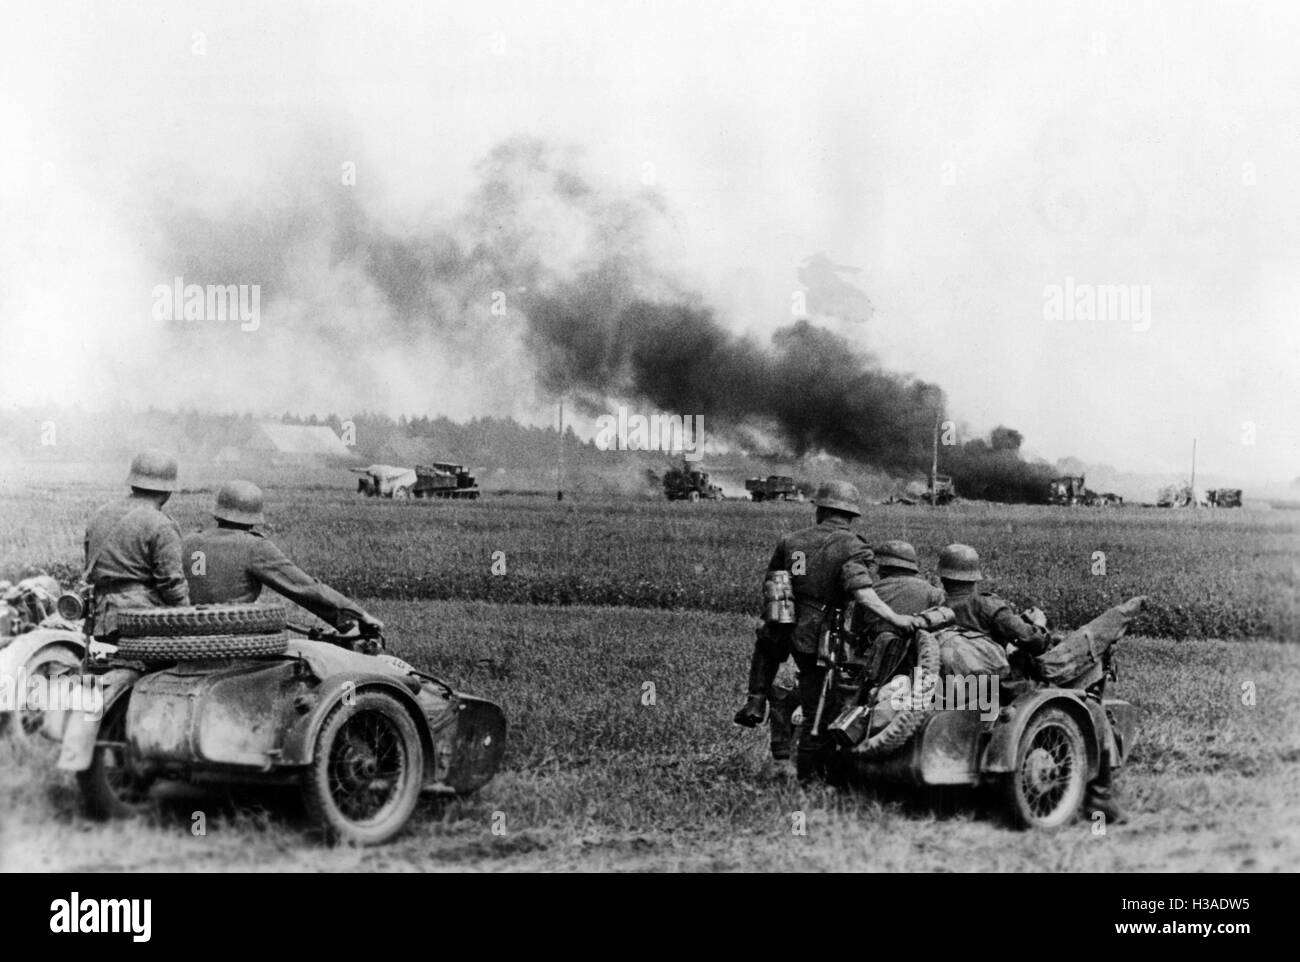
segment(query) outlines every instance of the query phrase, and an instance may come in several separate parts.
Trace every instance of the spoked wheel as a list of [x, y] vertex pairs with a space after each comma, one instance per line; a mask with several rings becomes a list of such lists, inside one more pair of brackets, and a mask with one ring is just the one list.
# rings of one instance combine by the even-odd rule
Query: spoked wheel
[[404, 486], [400, 486], [394, 489], [392, 496], [394, 500], [405, 500], [409, 498], [411, 493], [409, 488]]
[[[0, 731], [5, 731], [14, 739], [36, 749], [57, 746], [67, 709], [52, 710], [48, 708], [29, 708], [22, 711], [0, 714]], [[50, 680], [78, 673], [81, 663], [80, 657], [67, 647], [53, 646], [38, 652], [22, 669], [26, 682], [38, 677]], [[52, 693], [53, 685], [46, 683], [46, 691]]]
[[1079, 809], [1085, 788], [1087, 761], [1083, 734], [1077, 722], [1063, 709], [1051, 707], [1037, 713], [1030, 721], [1022, 735], [1015, 771], [1007, 777], [1006, 794], [1013, 819], [1020, 828], [1055, 828], [1072, 820]]
[[155, 781], [154, 777], [141, 769], [131, 755], [126, 735], [126, 717], [130, 694], [120, 697], [104, 714], [97, 737], [91, 763], [88, 769], [77, 773], [77, 779], [88, 815], [100, 819], [127, 818], [150, 810], [152, 806], [149, 793]]
[[410, 715], [396, 699], [383, 692], [356, 693], [351, 704], [339, 704], [328, 717], [318, 736], [312, 766], [303, 783], [304, 801], [309, 814], [328, 841], [372, 845], [388, 841], [404, 827], [418, 803], [423, 776], [422, 740]]

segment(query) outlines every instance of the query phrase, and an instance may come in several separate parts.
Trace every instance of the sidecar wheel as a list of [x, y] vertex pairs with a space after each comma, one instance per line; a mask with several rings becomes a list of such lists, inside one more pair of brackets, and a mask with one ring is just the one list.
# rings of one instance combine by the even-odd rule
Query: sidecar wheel
[[126, 718], [129, 693], [117, 700], [105, 713], [100, 725], [90, 767], [77, 773], [77, 780], [83, 799], [86, 812], [90, 817], [102, 820], [128, 818], [148, 811], [153, 807], [148, 795], [156, 779], [136, 768], [130, 757], [126, 741]]
[[1017, 754], [1016, 769], [1005, 779], [1004, 790], [1012, 820], [1020, 828], [1056, 828], [1073, 820], [1082, 802], [1087, 772], [1087, 758], [1083, 733], [1074, 718], [1060, 708], [1049, 707], [1034, 715], [1023, 732]]
[[311, 770], [304, 776], [303, 791], [306, 809], [327, 841], [372, 845], [384, 843], [403, 829], [418, 803], [423, 777], [423, 746], [414, 722], [402, 704], [384, 692], [357, 692], [348, 704], [339, 704], [328, 716], [317, 737]]

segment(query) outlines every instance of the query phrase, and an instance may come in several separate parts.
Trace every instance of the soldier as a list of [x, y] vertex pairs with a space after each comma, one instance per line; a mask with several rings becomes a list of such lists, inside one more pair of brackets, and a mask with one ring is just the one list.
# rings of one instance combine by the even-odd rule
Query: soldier
[[[977, 584], [982, 578], [978, 553], [970, 546], [952, 543], [940, 555], [939, 572], [947, 597], [946, 605], [953, 610], [959, 627], [984, 634], [997, 644], [980, 647], [981, 639], [951, 634], [944, 636], [941, 649], [944, 673], [973, 674], [995, 669], [1000, 676], [1042, 677], [1043, 656], [1052, 651], [1048, 658], [1071, 664], [1071, 650], [1080, 644], [1094, 652], [1103, 651], [1121, 635], [1130, 618], [1140, 610], [1145, 598], [1135, 598], [1104, 613], [1088, 625], [1060, 640], [1049, 635], [1045, 613], [1036, 607], [1018, 615], [1008, 603], [991, 592], [977, 590]], [[1097, 777], [1088, 785], [1084, 805], [1087, 813], [1101, 812], [1110, 823], [1123, 824], [1128, 818], [1112, 796], [1110, 752], [1103, 750]], [[1100, 698], [1103, 681], [1097, 668], [1095, 674], [1079, 680], [1070, 687], [1083, 687], [1091, 681], [1088, 694]], [[1014, 643], [1019, 654], [1016, 662], [1009, 662], [1003, 648]], [[1102, 744], [1113, 741], [1108, 735]]]
[[989, 672], [1005, 677], [1011, 672], [1005, 651], [1006, 646], [1013, 643], [1019, 651], [1031, 656], [1044, 653], [1050, 644], [1045, 615], [1037, 607], [1020, 616], [1007, 602], [990, 592], [977, 590], [977, 584], [982, 578], [978, 553], [968, 545], [952, 544], [942, 550], [939, 561], [939, 573], [947, 599], [946, 605], [952, 609], [958, 626], [988, 636], [997, 646], [961, 645], [957, 636], [950, 636], [962, 651], [946, 645], [943, 668], [957, 674]]
[[177, 461], [163, 451], [147, 450], [133, 458], [127, 480], [131, 493], [126, 499], [99, 508], [88, 523], [84, 542], [85, 558], [84, 577], [94, 593], [90, 632], [102, 639], [116, 634], [115, 611], [128, 608], [188, 605], [190, 600], [181, 560], [181, 537], [177, 524], [161, 510], [177, 487]]
[[901, 614], [917, 614], [929, 608], [945, 604], [945, 592], [919, 576], [919, 567], [916, 550], [909, 542], [891, 539], [876, 547], [877, 578], [874, 588], [879, 597], [895, 611]]
[[382, 623], [365, 612], [354, 602], [301, 570], [273, 543], [252, 528], [263, 521], [263, 494], [258, 486], [248, 481], [237, 480], [225, 483], [218, 492], [213, 513], [217, 527], [185, 536], [182, 549], [188, 573], [191, 596], [195, 604], [250, 603], [257, 600], [264, 586], [295, 602], [337, 629], [345, 629], [353, 614], [362, 624], [382, 630]]
[[781, 538], [771, 558], [766, 579], [780, 571], [789, 572], [795, 600], [795, 621], [793, 625], [766, 623], [758, 629], [749, 677], [748, 700], [735, 717], [736, 723], [750, 728], [763, 721], [772, 684], [780, 663], [791, 653], [799, 670], [798, 690], [803, 722], [797, 761], [801, 778], [813, 773], [822, 745], [822, 734], [812, 731], [827, 669], [818, 664], [817, 649], [823, 623], [829, 614], [852, 599], [898, 630], [907, 632], [924, 625], [921, 619], [898, 614], [874, 592], [869, 568], [874, 557], [868, 544], [849, 527], [860, 514], [858, 489], [845, 482], [829, 482], [821, 486], [814, 501], [816, 507], [815, 524]]

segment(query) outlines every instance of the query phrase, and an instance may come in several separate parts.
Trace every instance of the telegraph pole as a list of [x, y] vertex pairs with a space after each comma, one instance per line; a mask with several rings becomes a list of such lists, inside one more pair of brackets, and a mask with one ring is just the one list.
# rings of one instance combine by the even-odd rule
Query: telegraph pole
[[936, 410], [935, 421], [932, 443], [932, 462], [930, 476], [930, 502], [932, 507], [937, 506], [937, 469], [940, 423], [940, 412]]
[[564, 451], [564, 425], [563, 402], [562, 397], [559, 402], [558, 409], [559, 432], [556, 475], [557, 493], [557, 501], [563, 501]]
[[1196, 478], [1196, 457], [1197, 439], [1193, 437], [1191, 469], [1190, 490], [1191, 501], [1192, 507], [1198, 507], [1198, 500], [1196, 494], [1195, 482]]

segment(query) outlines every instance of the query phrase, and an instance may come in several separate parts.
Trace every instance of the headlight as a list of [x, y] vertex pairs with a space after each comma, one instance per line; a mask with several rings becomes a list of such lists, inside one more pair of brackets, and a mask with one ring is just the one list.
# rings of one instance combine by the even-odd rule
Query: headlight
[[81, 594], [76, 592], [64, 592], [57, 598], [56, 609], [61, 618], [70, 621], [78, 621], [85, 617], [85, 601]]

